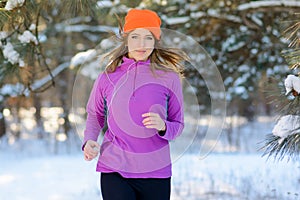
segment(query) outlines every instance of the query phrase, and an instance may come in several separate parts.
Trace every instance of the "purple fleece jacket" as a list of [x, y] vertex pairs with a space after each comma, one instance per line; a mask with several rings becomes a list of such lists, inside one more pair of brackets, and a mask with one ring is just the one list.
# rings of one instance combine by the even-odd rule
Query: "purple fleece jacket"
[[[86, 127], [84, 133], [84, 138], [83, 145], [88, 140], [92, 140], [97, 141], [100, 132], [104, 125], [106, 119], [108, 128], [105, 134], [101, 145], [99, 157], [96, 170], [100, 172], [119, 172], [123, 177], [130, 178], [166, 178], [171, 176], [171, 162], [169, 145], [169, 141], [174, 139], [181, 134], [184, 126], [183, 109], [183, 99], [181, 82], [179, 76], [174, 72], [166, 72], [157, 70], [154, 76], [150, 68], [150, 61], [137, 61], [124, 57], [121, 65], [112, 73], [101, 73], [95, 82], [86, 108], [87, 114]], [[157, 130], [145, 128], [142, 122], [143, 119], [142, 114], [147, 112], [154, 112], [159, 114], [166, 124], [166, 130], [164, 134], [159, 134]]]

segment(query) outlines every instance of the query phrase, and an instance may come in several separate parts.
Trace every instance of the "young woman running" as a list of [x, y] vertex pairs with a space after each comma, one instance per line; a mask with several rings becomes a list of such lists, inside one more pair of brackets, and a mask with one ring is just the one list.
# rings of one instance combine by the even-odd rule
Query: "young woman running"
[[[84, 158], [89, 161], [98, 156], [97, 171], [101, 172], [101, 192], [104, 200], [170, 200], [172, 167], [170, 155], [169, 142], [181, 134], [184, 126], [183, 103], [182, 87], [181, 83], [183, 71], [183, 62], [188, 59], [185, 53], [177, 49], [165, 48], [161, 45], [161, 20], [155, 12], [148, 10], [130, 9], [126, 16], [124, 25], [120, 29], [122, 44], [108, 54], [109, 62], [104, 72], [100, 74], [95, 82], [86, 108], [87, 116], [83, 145]], [[101, 145], [97, 144], [97, 139], [106, 122], [107, 128]]]

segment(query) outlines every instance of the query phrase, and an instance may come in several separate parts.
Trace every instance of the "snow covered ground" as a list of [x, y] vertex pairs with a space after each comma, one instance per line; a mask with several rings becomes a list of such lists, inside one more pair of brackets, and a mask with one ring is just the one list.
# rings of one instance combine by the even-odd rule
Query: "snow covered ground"
[[[172, 190], [172, 200], [183, 200], [226, 199], [230, 200], [239, 199], [276, 199], [280, 200], [289, 199], [299, 199], [300, 174], [299, 163], [289, 162], [267, 162], [257, 154], [212, 154], [202, 160], [196, 155], [184, 155], [174, 163], [173, 169]], [[49, 200], [82, 200], [101, 199], [99, 187], [99, 174], [94, 171], [95, 167], [96, 161], [88, 162], [84, 161], [81, 154], [61, 155], [54, 155], [31, 157], [25, 157], [10, 153], [6, 153], [1, 150], [0, 157], [1, 162], [0, 169], [0, 200], [38, 200], [42, 199]]]
[[[249, 200], [293, 200], [300, 199], [300, 163], [291, 160], [275, 161], [261, 156], [262, 152], [257, 150], [259, 142], [263, 140], [265, 134], [270, 133], [274, 125], [274, 119], [262, 117], [251, 123], [247, 123], [239, 118], [233, 118], [228, 121], [233, 122], [230, 131], [225, 130], [218, 140], [212, 152], [205, 157], [201, 157], [199, 153], [202, 139], [201, 134], [194, 138], [185, 153], [175, 151], [181, 148], [180, 144], [188, 144], [192, 140], [184, 141], [191, 136], [182, 136], [178, 143], [172, 143], [173, 171], [171, 200], [178, 200]], [[55, 155], [53, 149], [54, 143], [48, 140], [40, 140], [34, 139], [27, 133], [18, 141], [13, 144], [10, 140], [6, 142], [0, 139], [0, 200], [7, 200], [82, 200], [101, 199], [99, 180], [100, 174], [95, 172], [96, 160], [89, 162], [84, 161], [80, 148], [80, 144], [73, 143], [69, 153], [65, 142], [57, 143], [58, 151]], [[33, 131], [29, 125], [33, 122], [24, 117], [22, 130]], [[46, 127], [56, 128], [49, 123], [57, 120], [50, 118]], [[199, 132], [206, 130], [202, 127]], [[231, 139], [227, 137], [230, 132]]]

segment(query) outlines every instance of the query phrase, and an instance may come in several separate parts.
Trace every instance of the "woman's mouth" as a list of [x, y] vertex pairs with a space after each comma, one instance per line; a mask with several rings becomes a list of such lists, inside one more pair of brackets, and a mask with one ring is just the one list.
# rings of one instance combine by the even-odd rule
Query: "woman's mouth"
[[146, 50], [136, 50], [137, 53], [142, 54], [146, 52]]

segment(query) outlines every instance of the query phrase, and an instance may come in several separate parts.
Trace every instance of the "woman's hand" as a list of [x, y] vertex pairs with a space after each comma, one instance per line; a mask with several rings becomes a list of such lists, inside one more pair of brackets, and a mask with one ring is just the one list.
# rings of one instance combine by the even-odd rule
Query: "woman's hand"
[[158, 130], [159, 131], [164, 131], [166, 130], [166, 126], [164, 121], [163, 120], [160, 116], [160, 115], [156, 113], [149, 112], [147, 113], [142, 114], [142, 118], [143, 116], [144, 118], [142, 122], [146, 128], [154, 128]]
[[85, 160], [90, 161], [96, 157], [97, 157], [100, 149], [100, 145], [96, 142], [91, 140], [88, 140], [85, 145], [84, 148], [84, 158]]

